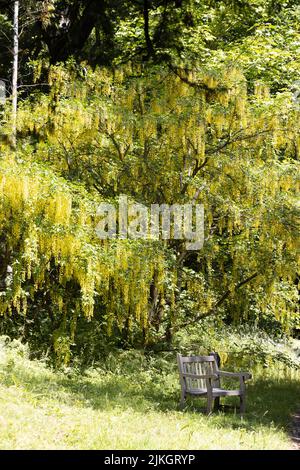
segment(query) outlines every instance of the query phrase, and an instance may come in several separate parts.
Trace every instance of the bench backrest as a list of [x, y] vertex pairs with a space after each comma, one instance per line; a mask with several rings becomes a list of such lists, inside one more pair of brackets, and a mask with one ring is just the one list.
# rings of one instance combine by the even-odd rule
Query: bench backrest
[[[182, 376], [184, 373], [188, 373], [192, 374], [203, 375], [214, 374], [218, 372], [218, 367], [214, 353], [208, 356], [183, 356], [178, 353], [177, 358], [181, 385], [184, 391], [191, 391], [199, 389], [205, 389], [207, 388], [205, 379], [196, 379]], [[214, 387], [219, 387], [219, 380], [217, 379], [212, 382]]]

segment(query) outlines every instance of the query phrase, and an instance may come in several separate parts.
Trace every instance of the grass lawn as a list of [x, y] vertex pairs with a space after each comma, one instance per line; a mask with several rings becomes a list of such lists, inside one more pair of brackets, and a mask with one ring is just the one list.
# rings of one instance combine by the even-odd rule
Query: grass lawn
[[3, 347], [0, 351], [0, 449], [209, 449], [288, 449], [292, 447], [288, 435], [289, 414], [299, 405], [299, 393], [300, 379], [296, 372], [286, 375], [275, 371], [268, 375], [259, 370], [248, 387], [247, 415], [243, 420], [231, 410], [216, 413], [209, 417], [202, 414], [201, 410], [205, 402], [200, 400], [191, 401], [183, 412], [179, 410], [179, 389], [177, 373], [159, 373], [141, 368], [123, 375], [119, 372], [106, 372], [94, 369], [82, 376], [71, 372], [53, 372], [40, 362], [32, 361], [13, 351], [6, 351]]

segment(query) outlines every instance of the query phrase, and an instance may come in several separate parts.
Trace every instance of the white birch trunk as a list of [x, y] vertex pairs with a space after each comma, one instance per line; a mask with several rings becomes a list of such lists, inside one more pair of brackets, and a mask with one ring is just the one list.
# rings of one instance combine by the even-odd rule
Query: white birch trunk
[[17, 116], [18, 94], [18, 65], [19, 43], [19, 1], [14, 1], [14, 13], [13, 36], [13, 63], [12, 86], [12, 144], [13, 148], [16, 148], [17, 123]]

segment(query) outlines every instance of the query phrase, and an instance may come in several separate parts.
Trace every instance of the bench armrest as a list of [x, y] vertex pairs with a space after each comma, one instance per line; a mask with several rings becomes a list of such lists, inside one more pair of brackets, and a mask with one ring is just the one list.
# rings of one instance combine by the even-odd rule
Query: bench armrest
[[219, 369], [218, 374], [221, 378], [222, 376], [225, 377], [242, 378], [245, 380], [248, 380], [252, 378], [252, 374], [247, 372], [236, 372], [238, 373], [233, 372], [221, 371]]

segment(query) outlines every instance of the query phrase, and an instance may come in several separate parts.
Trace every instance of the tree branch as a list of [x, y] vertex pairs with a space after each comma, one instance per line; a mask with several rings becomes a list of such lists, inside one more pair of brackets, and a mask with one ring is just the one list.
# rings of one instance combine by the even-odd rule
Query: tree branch
[[147, 50], [147, 59], [153, 56], [154, 56], [154, 50], [149, 30], [149, 2], [148, 0], [144, 0], [143, 3], [143, 8], [144, 28], [144, 32]]
[[[201, 315], [199, 315], [192, 319], [190, 319], [185, 322], [177, 327], [177, 331], [180, 328], [185, 328], [185, 327], [197, 322], [198, 321], [208, 317], [216, 313], [216, 311], [224, 302], [230, 295], [232, 291], [228, 289], [219, 299], [212, 308], [205, 313]], [[235, 290], [239, 289], [240, 288], [251, 281], [258, 276], [259, 272], [255, 272], [255, 273], [243, 280], [235, 286]]]

